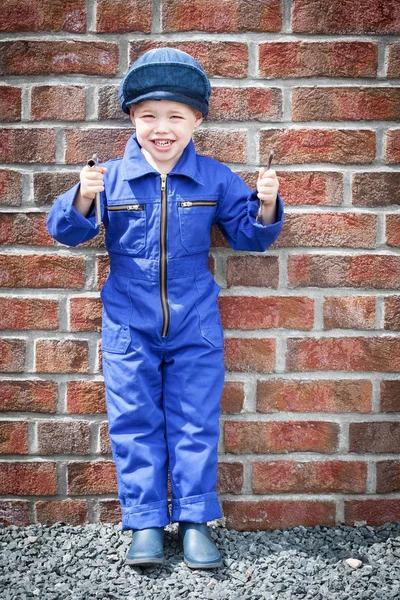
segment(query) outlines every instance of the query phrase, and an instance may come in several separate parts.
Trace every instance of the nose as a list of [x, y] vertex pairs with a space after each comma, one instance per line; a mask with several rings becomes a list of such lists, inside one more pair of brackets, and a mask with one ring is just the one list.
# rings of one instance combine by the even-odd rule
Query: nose
[[159, 118], [155, 124], [154, 129], [155, 133], [165, 133], [169, 131], [170, 130], [169, 126], [168, 119], [164, 118]]

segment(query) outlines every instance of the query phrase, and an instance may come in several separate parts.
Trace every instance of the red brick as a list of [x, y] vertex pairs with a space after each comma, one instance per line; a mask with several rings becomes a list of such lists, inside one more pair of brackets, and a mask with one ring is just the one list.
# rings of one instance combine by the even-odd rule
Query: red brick
[[117, 492], [117, 483], [114, 463], [109, 461], [101, 461], [92, 463], [84, 462], [81, 463], [77, 462], [68, 464], [68, 494], [73, 495], [88, 495], [111, 494]]
[[247, 163], [247, 131], [241, 130], [203, 129], [195, 131], [194, 139], [196, 150], [199, 154], [204, 154], [221, 162], [238, 163]]
[[56, 463], [52, 462], [0, 462], [0, 493], [4, 495], [8, 494], [17, 496], [21, 495], [26, 496], [36, 496], [38, 495], [51, 496], [57, 495], [57, 472]]
[[339, 428], [336, 423], [316, 421], [284, 421], [260, 422], [226, 421], [224, 425], [225, 452], [236, 454], [280, 452], [334, 452], [337, 448]]
[[306, 87], [302, 88], [293, 88], [292, 93], [292, 121], [325, 121], [364, 120], [398, 120], [400, 116], [400, 88], [353, 87], [349, 88], [317, 87]]
[[240, 494], [243, 486], [243, 464], [239, 463], [218, 463], [217, 493], [222, 494]]
[[79, 164], [86, 163], [87, 159], [93, 152], [93, 148], [96, 148], [100, 161], [103, 162], [113, 158], [122, 157], [127, 141], [132, 136], [132, 131], [125, 129], [89, 129], [85, 130], [79, 129], [71, 129], [66, 131], [66, 164]]
[[23, 455], [28, 453], [28, 421], [0, 421], [0, 454], [19, 454]]
[[393, 337], [372, 338], [354, 337], [346, 338], [324, 338], [316, 339], [310, 338], [304, 339], [288, 338], [287, 370], [292, 371], [329, 370], [362, 371], [400, 371], [400, 339]]
[[355, 412], [372, 412], [372, 385], [370, 381], [364, 380], [332, 380], [300, 381], [279, 379], [268, 381], [257, 381], [257, 412], [264, 413], [271, 413], [291, 411], [296, 412], [330, 412], [334, 413]]
[[226, 329], [233, 329], [252, 330], [274, 328], [290, 328], [306, 330], [312, 329], [314, 322], [314, 300], [306, 297], [267, 297], [229, 296], [221, 296], [219, 302], [223, 326]]
[[101, 289], [105, 283], [109, 270], [109, 258], [107, 254], [103, 256], [98, 256], [96, 264], [97, 270], [97, 289]]
[[375, 329], [375, 297], [330, 297], [324, 299], [323, 309], [324, 329], [333, 329], [337, 328], [348, 329]]
[[37, 372], [58, 373], [88, 373], [88, 342], [83, 340], [58, 340], [44, 339], [36, 341], [36, 362], [35, 369]]
[[246, 43], [227, 41], [178, 41], [168, 42], [164, 39], [163, 41], [147, 40], [137, 40], [130, 43], [130, 62], [134, 62], [145, 52], [151, 49], [163, 47], [171, 47], [179, 49], [193, 56], [202, 66], [209, 77], [243, 78], [247, 76], [248, 70], [248, 47]]
[[384, 299], [385, 321], [384, 327], [389, 330], [400, 331], [400, 296], [392, 296]]
[[387, 493], [400, 491], [400, 460], [388, 460], [386, 461], [379, 461], [376, 463], [377, 483], [376, 491], [379, 493]]
[[310, 77], [375, 77], [377, 73], [378, 59], [378, 45], [372, 42], [346, 41], [324, 42], [300, 42], [267, 42], [259, 44], [259, 69], [261, 77], [275, 78]]
[[400, 422], [369, 422], [367, 423], [350, 423], [349, 434], [349, 452], [374, 453], [389, 453], [391, 452], [400, 453]]
[[279, 184], [279, 192], [284, 200], [285, 205], [329, 205], [334, 206], [341, 205], [343, 201], [343, 177], [341, 173], [321, 172], [278, 172]]
[[101, 300], [97, 298], [89, 298], [81, 297], [79, 298], [74, 298], [70, 299], [70, 331], [101, 331], [102, 305]]
[[118, 85], [105, 85], [98, 88], [98, 120], [113, 120], [128, 121], [129, 117], [122, 111], [118, 96]]
[[357, 173], [353, 175], [352, 194], [352, 199], [353, 205], [357, 206], [374, 207], [387, 206], [400, 203], [398, 192], [400, 185], [400, 173], [390, 172], [384, 172], [380, 173]]
[[223, 513], [227, 520], [227, 528], [239, 531], [250, 531], [284, 529], [298, 526], [311, 527], [321, 525], [334, 526], [336, 509], [334, 502], [326, 501], [308, 501], [273, 500], [269, 501], [223, 501]]
[[44, 172], [34, 173], [33, 177], [34, 185], [34, 200], [36, 205], [40, 206], [53, 204], [57, 196], [65, 192], [79, 182], [79, 172]]
[[90, 434], [89, 423], [82, 421], [77, 421], [42, 421], [38, 423], [38, 450], [41, 455], [64, 454], [89, 454]]
[[46, 381], [28, 381], [24, 380], [18, 381], [4, 380], [0, 382], [0, 411], [7, 412], [22, 412], [55, 413], [57, 406], [57, 399], [58, 390], [56, 382]]
[[239, 256], [237, 257], [228, 257], [227, 262], [227, 283], [228, 287], [241, 285], [246, 286], [255, 286], [277, 288], [279, 279], [279, 265], [277, 257], [270, 256], [266, 257], [256, 256]]
[[387, 131], [386, 150], [386, 162], [389, 164], [400, 163], [400, 129], [393, 129]]
[[162, 13], [163, 17], [162, 28], [163, 32], [190, 31], [225, 32], [243, 32], [247, 31], [264, 32], [280, 32], [282, 25], [282, 8], [280, 0], [222, 0], [219, 4], [208, 0], [193, 0], [189, 3], [184, 0], [162, 0]]
[[18, 298], [2, 297], [0, 300], [0, 329], [27, 330], [43, 329], [46, 330], [53, 330], [58, 328], [58, 302], [54, 300], [49, 300], [33, 298]]
[[84, 33], [86, 26], [86, 9], [84, 0], [70, 0], [67, 2], [55, 2], [51, 0], [40, 0], [34, 3], [24, 0], [19, 0], [17, 3], [12, 0], [3, 0], [0, 16], [0, 31], [12, 31], [17, 32], [26, 31], [30, 32], [37, 31], [63, 31], [77, 33]]
[[224, 387], [221, 399], [221, 412], [225, 414], [236, 414], [240, 413], [243, 407], [244, 397], [244, 383], [237, 381], [225, 381]]
[[88, 523], [88, 504], [86, 500], [73, 500], [53, 501], [55, 500], [49, 502], [45, 501], [40, 501], [35, 503], [36, 515], [36, 521], [45, 525], [50, 526], [56, 523], [63, 523], [71, 525], [83, 525]]
[[8, 170], [0, 170], [0, 205], [19, 206], [21, 205], [22, 189], [22, 176], [19, 172]]
[[266, 163], [270, 149], [274, 148], [276, 162], [281, 164], [306, 163], [320, 162], [346, 164], [369, 164], [375, 159], [375, 132], [366, 130], [334, 129], [315, 129], [277, 129], [260, 131], [260, 159], [262, 163]]
[[400, 215], [386, 215], [386, 242], [388, 246], [396, 247], [400, 247]]
[[214, 87], [211, 97], [209, 120], [218, 121], [280, 121], [282, 118], [282, 93], [280, 89], [274, 88], [259, 88], [255, 87], [237, 88]]
[[101, 422], [99, 431], [100, 435], [100, 452], [101, 454], [106, 455], [111, 454], [112, 451], [111, 446], [110, 440], [108, 432], [108, 424], [106, 423], [102, 423]]
[[0, 338], [0, 372], [24, 372], [25, 354], [25, 340], [6, 338]]
[[380, 408], [381, 412], [400, 412], [400, 380], [383, 380], [380, 385], [381, 399]]
[[136, 31], [150, 33], [151, 29], [152, 15], [152, 0], [98, 0], [97, 5], [97, 17], [96, 30], [100, 33], [130, 33]]
[[259, 372], [270, 372], [275, 370], [276, 343], [274, 339], [235, 338], [227, 338], [225, 341], [225, 366], [228, 371]]
[[4, 163], [55, 163], [55, 131], [48, 129], [31, 129], [6, 129], [0, 130], [0, 161]]
[[21, 120], [21, 88], [3, 85], [0, 88], [0, 121], [7, 122], [16, 122]]
[[29, 507], [29, 502], [25, 501], [0, 501], [0, 522], [5, 526], [13, 525], [21, 527], [29, 526], [30, 522]]
[[27, 75], [76, 74], [106, 76], [112, 76], [117, 74], [118, 66], [118, 43], [107, 43], [96, 41], [96, 43], [67, 40], [63, 41], [48, 41], [20, 40], [0, 42], [0, 75]]
[[379, 498], [380, 499], [356, 500], [350, 500], [345, 503], [345, 525], [353, 526], [356, 522], [365, 521], [367, 525], [374, 526], [379, 526], [388, 523], [393, 523], [400, 520], [400, 499], [393, 498], [389, 499]]
[[360, 0], [356, 2], [343, 2], [343, 0], [295, 0], [292, 15], [294, 32], [310, 33], [345, 34], [358, 33], [400, 33], [400, 6], [396, 0], [385, 0], [384, 6], [380, 0]]
[[84, 121], [86, 117], [85, 88], [78, 86], [56, 85], [50, 85], [46, 86], [33, 86], [31, 93], [31, 121], [50, 120], [75, 121]]
[[14, 288], [23, 288], [27, 287], [32, 288], [69, 288], [78, 289], [83, 287], [85, 276], [85, 263], [83, 258], [77, 257], [65, 257], [53, 255], [0, 255], [0, 286]]
[[273, 246], [274, 248], [289, 247], [340, 247], [363, 248], [374, 248], [376, 241], [377, 216], [369, 214], [321, 212], [317, 213], [290, 213], [285, 215], [285, 221], [281, 233]]
[[100, 523], [113, 523], [117, 524], [121, 522], [122, 519], [121, 506], [119, 502], [114, 500], [100, 500], [99, 503], [99, 519]]
[[387, 78], [400, 78], [400, 43], [393, 43], [388, 45], [388, 61]]
[[326, 287], [347, 287], [378, 288], [388, 289], [393, 288], [397, 289], [400, 283], [400, 259], [396, 256], [374, 255], [353, 255], [349, 256], [327, 255], [302, 255], [297, 256], [290, 256], [288, 262], [288, 270], [290, 286], [295, 288], [307, 286]]
[[0, 243], [3, 245], [27, 245], [50, 246], [54, 246], [55, 241], [49, 234], [46, 226], [47, 214], [43, 213], [1, 213], [0, 218]]
[[367, 463], [359, 461], [342, 461], [338, 460], [326, 461], [314, 461], [304, 462], [280, 460], [276, 461], [259, 462], [253, 463], [253, 491], [257, 494], [298, 493], [314, 493], [318, 494], [329, 493], [361, 493], [366, 492]]
[[67, 383], [67, 409], [68, 413], [83, 414], [101, 414], [106, 413], [105, 391], [103, 382], [87, 381], [71, 381]]

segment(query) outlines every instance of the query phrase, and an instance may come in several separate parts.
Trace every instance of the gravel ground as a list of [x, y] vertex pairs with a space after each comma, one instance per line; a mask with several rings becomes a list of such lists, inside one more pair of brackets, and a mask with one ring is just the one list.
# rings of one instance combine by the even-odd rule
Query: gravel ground
[[[0, 527], [0, 600], [38, 599], [43, 600], [169, 600], [173, 599], [258, 600], [294, 600], [311, 599], [366, 600], [400, 600], [400, 523], [371, 527], [360, 523], [355, 528], [342, 526], [332, 528], [319, 526], [313, 528], [297, 527], [289, 529], [260, 532], [236, 532], [213, 523], [211, 532], [223, 555], [223, 567], [210, 571], [189, 569], [183, 561], [183, 555], [178, 539], [176, 525], [168, 526], [165, 541], [166, 556], [165, 565], [144, 569], [125, 566], [124, 558], [131, 539], [131, 532], [122, 532], [118, 525], [104, 525], [70, 526], [59, 524], [49, 527], [38, 525], [26, 527]], [[345, 562], [349, 557], [362, 561], [361, 568], [352, 568]]]

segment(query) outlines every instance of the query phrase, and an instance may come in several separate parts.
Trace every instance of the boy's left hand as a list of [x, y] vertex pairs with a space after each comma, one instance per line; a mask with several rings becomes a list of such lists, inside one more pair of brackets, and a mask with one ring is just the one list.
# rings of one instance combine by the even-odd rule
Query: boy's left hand
[[276, 205], [279, 183], [276, 173], [273, 169], [266, 170], [265, 168], [260, 168], [257, 184], [257, 195], [262, 203], [262, 219], [263, 225], [274, 223], [276, 219]]

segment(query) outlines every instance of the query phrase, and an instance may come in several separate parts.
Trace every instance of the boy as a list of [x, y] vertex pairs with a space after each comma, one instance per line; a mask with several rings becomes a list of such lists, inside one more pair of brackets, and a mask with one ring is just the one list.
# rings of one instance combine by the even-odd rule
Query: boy
[[[58, 198], [48, 217], [48, 230], [59, 242], [73, 246], [90, 239], [98, 233], [93, 207], [94, 194], [101, 192], [102, 219], [106, 230], [106, 243], [110, 258], [110, 272], [101, 294], [103, 306], [102, 353], [110, 439], [117, 472], [119, 498], [122, 508], [122, 529], [133, 529], [132, 543], [127, 554], [128, 564], [144, 565], [162, 563], [164, 527], [172, 520], [178, 522], [186, 563], [193, 568], [213, 568], [221, 565], [221, 558], [205, 523], [221, 516], [216, 490], [217, 450], [219, 431], [220, 398], [224, 382], [223, 336], [217, 300], [220, 289], [207, 267], [211, 225], [216, 222], [232, 247], [240, 250], [263, 251], [278, 237], [283, 221], [283, 206], [278, 194], [278, 182], [275, 172], [261, 170], [256, 192], [251, 193], [245, 183], [227, 167], [212, 159], [195, 153], [191, 135], [207, 115], [211, 88], [208, 78], [198, 62], [189, 55], [176, 49], [162, 48], [147, 52], [133, 64], [121, 82], [119, 94], [122, 109], [129, 114], [136, 131], [127, 144], [123, 158], [109, 161], [103, 166], [82, 169], [79, 184]], [[168, 511], [167, 488], [169, 470], [172, 490], [172, 516]], [[259, 199], [263, 202], [262, 221], [256, 221]]]

